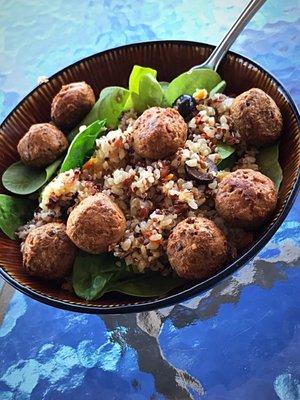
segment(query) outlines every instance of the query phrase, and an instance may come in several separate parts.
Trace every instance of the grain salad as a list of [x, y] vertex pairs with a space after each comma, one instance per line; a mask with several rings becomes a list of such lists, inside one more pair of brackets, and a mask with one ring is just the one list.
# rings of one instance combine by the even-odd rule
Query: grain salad
[[[273, 109], [279, 123], [266, 133], [264, 126], [266, 117], [259, 112], [268, 104], [275, 107], [268, 95], [258, 89], [252, 89], [236, 97], [217, 92], [214, 87], [219, 88], [221, 79], [216, 72], [202, 72], [207, 80], [206, 87], [198, 87], [196, 81], [187, 86], [189, 93], [180, 93], [173, 82], [177, 79], [186, 79], [184, 74], [172, 81], [166, 90], [156, 81], [156, 70], [135, 66], [130, 79], [140, 79], [139, 94], [130, 89], [115, 87], [103, 89], [97, 102], [92, 88], [85, 81], [64, 85], [53, 100], [51, 112], [52, 122], [33, 125], [21, 141], [27, 145], [18, 147], [22, 161], [11, 166], [3, 176], [3, 184], [10, 191], [14, 192], [14, 175], [17, 171], [19, 180], [24, 168], [32, 168], [27, 159], [46, 168], [46, 179], [35, 184], [36, 170], [32, 172], [34, 186], [27, 183], [26, 194], [34, 194], [38, 202], [32, 217], [21, 226], [16, 226], [16, 237], [20, 240], [24, 267], [28, 273], [41, 279], [68, 280], [62, 284], [84, 299], [97, 299], [109, 290], [141, 296], [160, 295], [182, 284], [183, 280], [205, 279], [213, 275], [252, 243], [256, 232], [270, 217], [276, 207], [277, 191], [272, 180], [266, 176], [261, 147], [248, 138], [253, 127], [263, 143], [277, 139], [280, 128], [280, 110]], [[246, 124], [241, 130], [241, 115]], [[160, 275], [160, 282], [152, 283]], [[59, 146], [63, 138], [65, 147]], [[47, 161], [43, 156], [47, 150]]]
[[[188, 216], [207, 215], [213, 210], [213, 199], [220, 181], [226, 174], [227, 170], [216, 173], [212, 182], [207, 185], [197, 185], [185, 172], [185, 165], [196, 168], [203, 172], [207, 170], [205, 158], [209, 157], [215, 164], [221, 160], [216, 148], [219, 140], [231, 145], [240, 143], [240, 136], [233, 126], [229, 113], [230, 105], [234, 99], [218, 93], [211, 98], [206, 94], [205, 98], [197, 101], [197, 113], [188, 124], [188, 138], [183, 148], [179, 149], [176, 154], [168, 159], [151, 162], [138, 157], [134, 153], [132, 147], [132, 126], [138, 115], [131, 112], [125, 113], [117, 130], [110, 131], [107, 135], [96, 140], [96, 147], [93, 156], [79, 169], [72, 170], [59, 174], [43, 191], [40, 206], [40, 211], [36, 213], [33, 224], [26, 225], [17, 232], [22, 241], [34, 226], [67, 216], [75, 206], [85, 198], [98, 192], [102, 192], [108, 195], [119, 205], [126, 217], [126, 230], [123, 240], [111, 249], [117, 257], [124, 259], [127, 265], [133, 266], [137, 271], [142, 272], [147, 268], [164, 271], [168, 269], [162, 259], [165, 254], [167, 239], [173, 227]], [[255, 150], [251, 149], [247, 151], [241, 150], [234, 169], [239, 167], [259, 170], [255, 160]], [[222, 219], [213, 217], [227, 235], [229, 230]], [[232, 243], [232, 253], [236, 254], [236, 244]], [[240, 235], [250, 236], [240, 230]]]

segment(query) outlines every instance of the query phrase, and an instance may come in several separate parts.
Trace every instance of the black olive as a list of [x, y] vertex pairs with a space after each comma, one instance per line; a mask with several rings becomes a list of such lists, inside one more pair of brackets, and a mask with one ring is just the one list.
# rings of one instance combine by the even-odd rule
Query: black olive
[[215, 174], [218, 170], [216, 165], [212, 160], [207, 157], [206, 162], [208, 167], [207, 172], [203, 173], [199, 171], [196, 167], [190, 167], [185, 164], [185, 170], [187, 174], [188, 175], [195, 180], [200, 183], [210, 183], [214, 180]]
[[193, 114], [196, 110], [196, 103], [195, 99], [191, 96], [189, 95], [183, 94], [176, 99], [173, 104], [172, 107], [178, 111], [185, 120], [193, 118]]

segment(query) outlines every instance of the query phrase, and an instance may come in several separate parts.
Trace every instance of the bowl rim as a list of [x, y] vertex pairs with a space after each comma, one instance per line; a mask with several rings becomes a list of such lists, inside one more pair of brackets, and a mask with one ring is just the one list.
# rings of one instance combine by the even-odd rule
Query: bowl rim
[[[129, 304], [124, 305], [82, 305], [52, 298], [47, 295], [38, 292], [18, 282], [0, 265], [0, 274], [6, 282], [16, 289], [34, 299], [48, 305], [69, 311], [91, 314], [121, 314], [146, 311], [167, 307], [187, 300], [197, 295], [201, 295], [205, 291], [210, 289], [218, 283], [239, 269], [252, 259], [267, 243], [279, 228], [294, 204], [298, 192], [300, 187], [300, 170], [286, 200], [281, 213], [264, 234], [259, 238], [257, 242], [226, 267], [215, 275], [187, 289], [183, 290], [179, 293], [168, 295], [164, 298]], [[216, 46], [206, 43], [184, 40], [157, 40], [153, 41], [145, 41], [114, 47], [91, 55], [81, 59], [65, 67], [49, 77], [50, 81], [68, 69], [92, 58], [106, 54], [114, 50], [120, 50], [152, 44], [166, 44], [207, 47], [213, 50]], [[298, 126], [300, 126], [300, 120], [299, 111], [289, 92], [278, 79], [274, 77], [271, 73], [256, 62], [238, 53], [229, 50], [227, 54], [250, 63], [259, 70], [267, 74], [277, 86], [277, 90], [285, 97], [291, 108], [296, 119]], [[0, 125], [1, 130], [13, 114], [37, 89], [39, 85], [25, 96], [13, 109], [6, 117]]]

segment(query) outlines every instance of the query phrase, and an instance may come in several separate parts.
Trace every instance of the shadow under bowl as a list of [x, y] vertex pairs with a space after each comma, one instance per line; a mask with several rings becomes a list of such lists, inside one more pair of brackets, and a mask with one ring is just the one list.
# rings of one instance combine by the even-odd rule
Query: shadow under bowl
[[[29, 276], [23, 269], [19, 244], [0, 234], [0, 272], [4, 279], [17, 289], [41, 302], [64, 309], [86, 313], [123, 313], [150, 310], [171, 305], [183, 301], [208, 289], [228, 276], [242, 266], [261, 250], [282, 223], [292, 205], [299, 187], [300, 145], [299, 115], [296, 106], [288, 93], [276, 79], [257, 64], [237, 54], [230, 52], [221, 64], [218, 72], [227, 83], [226, 92], [238, 94], [253, 87], [261, 88], [273, 98], [282, 112], [284, 123], [284, 131], [280, 146], [280, 162], [283, 172], [283, 180], [280, 188], [276, 212], [272, 220], [260, 233], [254, 244], [221, 271], [205, 281], [188, 284], [163, 297], [147, 299], [132, 297], [116, 293], [110, 293], [96, 301], [85, 301], [53, 284], [37, 280]], [[200, 43], [181, 41], [160, 41], [128, 45], [105, 51], [81, 60], [53, 75], [47, 83], [41, 85], [28, 94], [8, 116], [2, 124], [0, 134], [0, 176], [7, 167], [18, 159], [17, 146], [18, 142], [32, 124], [50, 121], [50, 110], [52, 99], [60, 89], [61, 85], [76, 81], [85, 81], [91, 85], [97, 95], [104, 87], [117, 85], [126, 87], [130, 71], [135, 63], [157, 69], [160, 81], [169, 81], [189, 68], [206, 60], [214, 47]], [[4, 187], [0, 187], [0, 192], [5, 193]]]

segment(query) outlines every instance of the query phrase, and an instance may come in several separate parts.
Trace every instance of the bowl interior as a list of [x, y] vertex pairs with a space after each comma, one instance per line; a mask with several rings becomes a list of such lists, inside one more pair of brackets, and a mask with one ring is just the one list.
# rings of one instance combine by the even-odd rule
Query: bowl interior
[[[68, 309], [86, 312], [121, 312], [148, 309], [166, 305], [180, 301], [205, 289], [239, 267], [259, 250], [278, 227], [292, 201], [291, 195], [295, 190], [300, 161], [300, 135], [296, 111], [281, 86], [264, 70], [247, 60], [230, 52], [220, 66], [219, 73], [227, 83], [226, 93], [238, 94], [253, 87], [261, 88], [271, 96], [280, 108], [284, 118], [284, 130], [280, 147], [280, 161], [283, 171], [283, 181], [280, 189], [276, 215], [266, 228], [261, 232], [257, 242], [233, 263], [220, 273], [204, 282], [190, 284], [163, 298], [157, 299], [140, 299], [114, 293], [108, 294], [98, 301], [86, 302], [52, 284], [39, 281], [28, 276], [23, 270], [18, 243], [10, 240], [0, 233], [0, 261], [3, 276], [18, 289], [46, 303]], [[192, 66], [205, 60], [212, 51], [212, 46], [188, 42], [152, 42], [127, 46], [103, 52], [78, 62], [55, 74], [47, 83], [40, 86], [28, 95], [13, 111], [1, 126], [0, 143], [1, 152], [0, 159], [0, 175], [12, 163], [18, 160], [17, 143], [33, 123], [50, 121], [50, 109], [52, 98], [60, 89], [62, 84], [83, 80], [90, 84], [97, 95], [104, 87], [114, 85], [127, 86], [128, 77], [134, 64], [153, 67], [158, 71], [158, 80], [169, 81]], [[1, 193], [6, 193], [2, 186]]]

